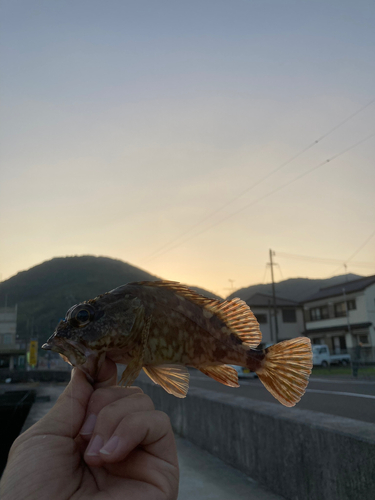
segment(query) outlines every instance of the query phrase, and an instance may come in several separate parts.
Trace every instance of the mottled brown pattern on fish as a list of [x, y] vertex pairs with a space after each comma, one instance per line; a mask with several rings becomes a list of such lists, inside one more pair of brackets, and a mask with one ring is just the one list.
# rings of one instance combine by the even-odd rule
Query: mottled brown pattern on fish
[[219, 363], [240, 364], [246, 359], [246, 353], [249, 349], [235, 336], [223, 332], [219, 341], [212, 333], [226, 329], [226, 324], [214, 315], [207, 316], [204, 309], [176, 294], [172, 291], [167, 289], [157, 289], [157, 295], [152, 287], [137, 285], [129, 285], [134, 289], [134, 293], [140, 298], [145, 307], [146, 315], [152, 314], [149, 341], [145, 360], [145, 364], [178, 363], [191, 366], [196, 366]]

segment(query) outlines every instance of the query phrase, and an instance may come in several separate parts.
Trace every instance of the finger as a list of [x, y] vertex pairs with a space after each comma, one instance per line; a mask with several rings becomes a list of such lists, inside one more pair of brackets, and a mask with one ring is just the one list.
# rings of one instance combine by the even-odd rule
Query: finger
[[143, 394], [143, 390], [138, 387], [125, 388], [118, 386], [113, 386], [115, 387], [102, 388], [95, 390], [92, 395], [88, 404], [84, 423], [79, 433], [84, 439], [89, 440], [94, 430], [98, 414], [99, 414], [102, 409], [120, 399], [136, 394]]
[[81, 370], [74, 368], [71, 375], [71, 380], [53, 407], [46, 415], [27, 431], [34, 434], [52, 434], [67, 437], [75, 438], [78, 434], [83, 422], [86, 412], [86, 408], [93, 390], [92, 386], [87, 380], [86, 376]]
[[177, 457], [173, 433], [169, 418], [164, 412], [154, 410], [134, 413], [125, 415], [114, 431], [112, 435], [100, 451], [100, 456], [103, 461], [107, 463], [114, 463], [123, 461], [134, 449], [141, 446], [152, 455], [162, 460], [173, 464], [177, 463]]
[[137, 415], [141, 412], [154, 410], [154, 406], [151, 399], [145, 394], [135, 393], [126, 397], [109, 404], [102, 409], [98, 415], [95, 424], [94, 430], [89, 444], [85, 453], [85, 461], [90, 465], [96, 466], [101, 465], [102, 461], [99, 451], [108, 441], [122, 420], [128, 415], [133, 414]]
[[117, 384], [117, 369], [116, 365], [113, 361], [106, 357], [103, 363], [95, 380], [94, 389], [113, 386]]

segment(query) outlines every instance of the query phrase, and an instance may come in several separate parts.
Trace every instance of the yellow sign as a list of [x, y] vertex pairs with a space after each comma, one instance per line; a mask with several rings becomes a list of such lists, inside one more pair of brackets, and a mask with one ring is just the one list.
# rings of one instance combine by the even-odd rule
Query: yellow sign
[[33, 367], [37, 365], [38, 351], [38, 342], [36, 341], [30, 341], [29, 358], [29, 364]]

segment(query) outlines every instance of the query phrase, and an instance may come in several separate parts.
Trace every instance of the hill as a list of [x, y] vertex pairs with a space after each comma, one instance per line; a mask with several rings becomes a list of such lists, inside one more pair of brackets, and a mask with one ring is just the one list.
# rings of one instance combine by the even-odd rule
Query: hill
[[[21, 272], [0, 284], [0, 305], [4, 304], [6, 299], [9, 306], [18, 305], [18, 312], [17, 335], [22, 339], [29, 340], [31, 335], [38, 336], [40, 342], [45, 341], [52, 333], [60, 318], [65, 317], [65, 313], [72, 305], [97, 296], [128, 282], [137, 281], [162, 279], [122, 261], [104, 257], [84, 256], [55, 258], [34, 267], [26, 271]], [[197, 291], [209, 297], [221, 298], [205, 290], [192, 286]]]
[[[322, 288], [354, 280], [363, 277], [355, 274], [348, 274], [333, 277], [328, 279], [319, 279], [297, 278], [285, 280], [275, 284], [275, 292], [277, 296], [298, 302], [303, 301], [317, 292]], [[229, 298], [236, 297], [246, 300], [256, 293], [262, 293], [272, 295], [272, 283], [260, 284], [240, 289], [229, 296]]]

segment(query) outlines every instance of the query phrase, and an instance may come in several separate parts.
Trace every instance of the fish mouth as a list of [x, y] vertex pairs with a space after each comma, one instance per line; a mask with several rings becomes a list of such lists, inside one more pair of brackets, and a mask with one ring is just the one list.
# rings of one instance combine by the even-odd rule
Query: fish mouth
[[89, 382], [93, 384], [104, 361], [105, 353], [101, 353], [92, 350], [74, 341], [64, 338], [52, 337], [46, 343], [42, 345], [42, 349], [56, 352], [68, 363], [74, 367], [76, 367], [85, 373]]

